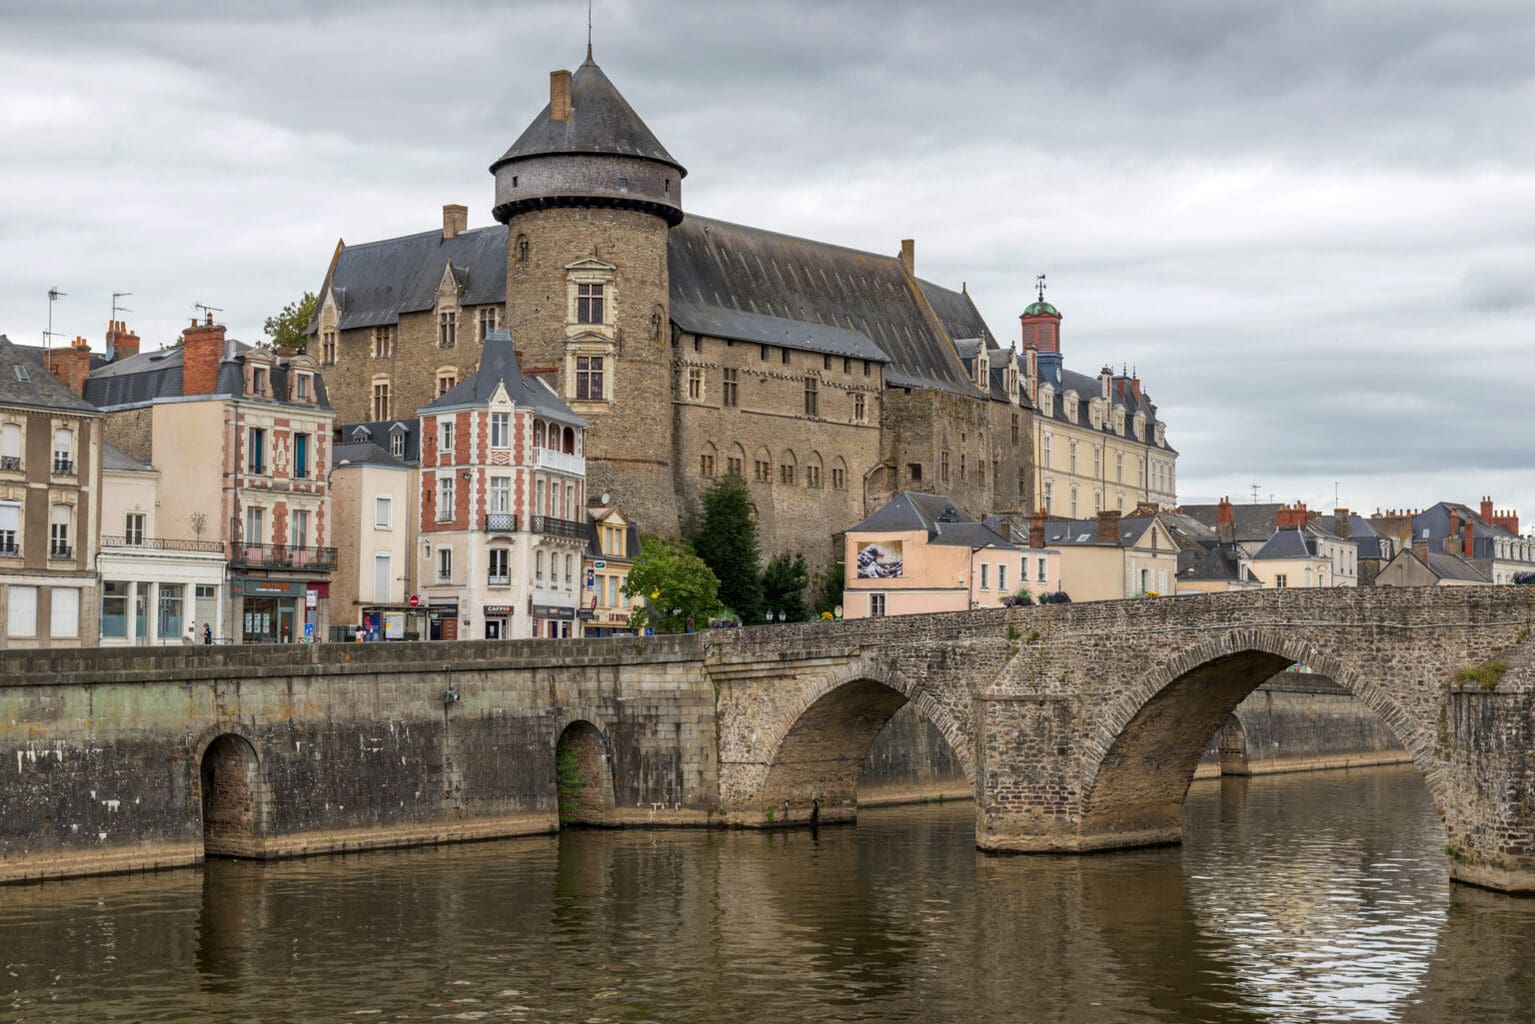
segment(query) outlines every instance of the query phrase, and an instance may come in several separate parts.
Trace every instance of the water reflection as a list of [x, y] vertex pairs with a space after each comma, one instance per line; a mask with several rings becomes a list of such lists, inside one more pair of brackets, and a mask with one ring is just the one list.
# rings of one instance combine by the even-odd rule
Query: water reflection
[[578, 831], [551, 838], [269, 864], [211, 863], [205, 870], [0, 890], [0, 1009], [21, 1020], [142, 1020], [915, 1021], [1038, 1020], [1067, 1021], [1531, 1020], [1535, 989], [1525, 963], [1535, 944], [1535, 904], [1448, 885], [1441, 857], [1442, 835], [1425, 790], [1409, 768], [1202, 784], [1190, 796], [1186, 847], [1083, 858], [993, 858], [973, 850], [973, 814], [965, 805], [866, 812], [859, 827], [780, 833]]

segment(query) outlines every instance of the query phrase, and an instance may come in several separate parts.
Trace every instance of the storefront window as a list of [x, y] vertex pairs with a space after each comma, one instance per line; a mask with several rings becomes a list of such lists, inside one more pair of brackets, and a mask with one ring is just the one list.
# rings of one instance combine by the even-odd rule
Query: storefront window
[[127, 616], [128, 586], [127, 582], [105, 581], [102, 588], [101, 634], [103, 638], [127, 638]]
[[183, 600], [185, 587], [181, 584], [162, 584], [158, 588], [158, 603], [157, 634], [162, 640], [179, 638], [186, 628], [183, 622]]

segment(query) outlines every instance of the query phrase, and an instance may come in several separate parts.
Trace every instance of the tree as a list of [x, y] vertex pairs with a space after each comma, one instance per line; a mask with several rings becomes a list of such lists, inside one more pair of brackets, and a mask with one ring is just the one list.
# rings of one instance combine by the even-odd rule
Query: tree
[[812, 611], [818, 615], [832, 615], [837, 607], [843, 604], [845, 566], [843, 561], [839, 559], [829, 564], [817, 577], [814, 584], [814, 595], [812, 601]]
[[317, 298], [314, 292], [305, 292], [301, 299], [286, 305], [280, 313], [265, 319], [264, 328], [269, 347], [287, 349], [300, 353], [306, 350], [308, 326], [313, 317], [317, 303]]
[[656, 537], [646, 537], [625, 581], [623, 591], [627, 596], [643, 598], [644, 603], [631, 611], [630, 626], [637, 631], [652, 627], [656, 632], [682, 632], [691, 622], [696, 626], [706, 624], [722, 610], [718, 597], [719, 581], [707, 565], [683, 544]]
[[762, 598], [757, 527], [754, 508], [746, 482], [740, 475], [732, 473], [721, 477], [708, 487], [702, 496], [699, 527], [693, 538], [694, 550], [719, 580], [719, 599], [736, 613], [745, 625], [761, 622]]
[[770, 616], [777, 612], [783, 612], [785, 622], [804, 622], [807, 616], [806, 592], [809, 580], [806, 562], [801, 553], [782, 553], [771, 559], [762, 573], [761, 582], [764, 608]]

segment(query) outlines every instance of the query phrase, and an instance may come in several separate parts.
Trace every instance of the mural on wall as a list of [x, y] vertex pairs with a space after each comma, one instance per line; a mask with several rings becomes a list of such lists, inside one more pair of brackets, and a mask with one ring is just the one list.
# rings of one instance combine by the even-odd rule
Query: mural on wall
[[870, 543], [863, 546], [859, 551], [857, 558], [857, 579], [882, 579], [899, 578], [903, 575], [902, 541], [891, 541], [883, 543]]

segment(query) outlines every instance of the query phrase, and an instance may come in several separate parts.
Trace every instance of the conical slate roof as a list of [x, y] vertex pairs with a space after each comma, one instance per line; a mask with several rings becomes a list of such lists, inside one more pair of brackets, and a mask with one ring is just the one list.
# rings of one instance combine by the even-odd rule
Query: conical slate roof
[[509, 161], [546, 154], [595, 154], [632, 156], [658, 161], [676, 168], [683, 177], [687, 172], [665, 149], [589, 54], [587, 60], [571, 76], [572, 113], [567, 121], [557, 122], [550, 119], [550, 108], [547, 104], [512, 146], [491, 167], [492, 171]]

